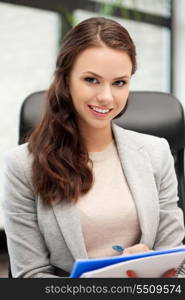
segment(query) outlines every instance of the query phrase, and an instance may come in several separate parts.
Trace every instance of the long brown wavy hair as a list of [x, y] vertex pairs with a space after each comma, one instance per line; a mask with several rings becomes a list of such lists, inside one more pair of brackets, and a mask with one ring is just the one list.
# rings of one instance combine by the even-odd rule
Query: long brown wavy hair
[[71, 29], [65, 36], [62, 43], [62, 47], [59, 53], [56, 64], [56, 68], [53, 81], [47, 93], [47, 99], [44, 114], [40, 123], [32, 133], [28, 140], [28, 146], [29, 152], [33, 154], [32, 175], [32, 181], [35, 193], [40, 194], [44, 202], [49, 204], [57, 198], [60, 201], [77, 201], [80, 195], [87, 193], [93, 185], [92, 162], [90, 161], [86, 146], [83, 140], [79, 129], [75, 112], [68, 85], [68, 78], [77, 55], [87, 48], [94, 46], [100, 46], [103, 44], [114, 49], [120, 49], [128, 53], [132, 63], [132, 75], [136, 69], [136, 55], [135, 46], [127, 30], [114, 20], [101, 17], [94, 17], [83, 21]]

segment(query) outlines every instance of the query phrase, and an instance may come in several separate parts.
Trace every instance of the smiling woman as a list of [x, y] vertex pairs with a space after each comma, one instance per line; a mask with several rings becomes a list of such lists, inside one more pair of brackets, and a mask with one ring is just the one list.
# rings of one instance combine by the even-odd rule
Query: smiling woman
[[[113, 124], [112, 120], [123, 112], [127, 103], [131, 77], [136, 69], [136, 56], [135, 47], [127, 30], [113, 20], [104, 18], [90, 18], [80, 23], [67, 33], [58, 56], [54, 79], [48, 91], [44, 117], [28, 139], [26, 143], [7, 153], [3, 204], [7, 239], [13, 277], [61, 277], [68, 276], [72, 269], [75, 259], [114, 256], [180, 246], [184, 237], [183, 213], [177, 205], [177, 182], [174, 167], [174, 163], [167, 140], [123, 129]], [[138, 276], [129, 269], [128, 276]], [[173, 277], [174, 271], [163, 275]]]
[[[88, 152], [104, 150], [109, 143], [113, 140], [113, 135], [111, 127], [111, 120], [119, 114], [125, 107], [129, 91], [129, 84], [131, 76], [136, 71], [136, 55], [135, 46], [127, 30], [118, 23], [112, 20], [103, 18], [92, 18], [82, 22], [68, 32], [63, 41], [63, 45], [58, 55], [55, 74], [53, 82], [48, 92], [48, 102], [46, 106], [46, 113], [40, 125], [33, 133], [29, 140], [28, 149], [34, 155], [33, 168], [33, 183], [35, 192], [41, 194], [42, 198], [45, 203], [51, 203], [53, 199], [60, 195], [60, 201], [66, 200], [74, 202], [82, 195], [88, 192], [93, 184], [93, 174], [91, 168], [92, 161], [89, 158]], [[120, 76], [126, 77], [124, 85], [120, 87], [116, 84]], [[99, 109], [111, 109], [106, 115], [96, 111]], [[91, 109], [92, 105], [96, 109]], [[54, 147], [55, 151], [50, 150]], [[41, 168], [44, 172], [40, 172]]]
[[[85, 141], [89, 152], [93, 151], [96, 152], [103, 150], [112, 140], [111, 125], [111, 120], [119, 114], [124, 108], [127, 101], [132, 70], [132, 62], [130, 57], [125, 51], [117, 49], [113, 49], [107, 46], [102, 42], [100, 47], [89, 47], [79, 54], [74, 63], [69, 76], [69, 88], [78, 121], [78, 125]], [[98, 134], [96, 130], [96, 142], [93, 137], [95, 129], [98, 129]]]

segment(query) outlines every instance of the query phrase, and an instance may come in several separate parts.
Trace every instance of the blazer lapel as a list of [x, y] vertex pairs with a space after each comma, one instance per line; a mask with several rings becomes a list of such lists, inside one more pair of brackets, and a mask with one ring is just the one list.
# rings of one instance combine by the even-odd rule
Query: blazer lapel
[[[134, 199], [137, 211], [142, 234], [140, 242], [147, 244], [151, 249], [152, 247], [157, 229], [158, 219], [158, 197], [153, 172], [148, 156], [142, 145], [134, 145], [133, 141], [129, 141], [130, 138], [123, 129], [113, 124], [112, 128], [116, 142], [120, 158], [124, 173]], [[77, 205], [64, 201], [56, 204], [52, 204], [53, 210], [60, 228], [61, 232], [74, 259], [81, 258], [87, 258], [87, 254], [85, 244], [81, 227], [80, 218]]]
[[157, 229], [159, 219], [158, 212], [159, 206], [158, 199], [158, 195], [155, 182], [153, 171], [148, 155], [143, 146], [144, 145], [138, 145], [135, 141], [131, 140], [129, 135], [127, 135], [126, 131], [113, 124], [113, 131], [117, 145], [117, 147], [123, 170], [135, 203], [137, 211], [142, 235], [141, 234], [141, 238], [140, 243], [145, 243], [152, 249]]
[[77, 207], [75, 204], [66, 202], [67, 201], [65, 201], [56, 204], [52, 204], [53, 210], [63, 236], [70, 251], [74, 259], [83, 258], [87, 258], [87, 254], [84, 241], [82, 232], [81, 227], [80, 219]]

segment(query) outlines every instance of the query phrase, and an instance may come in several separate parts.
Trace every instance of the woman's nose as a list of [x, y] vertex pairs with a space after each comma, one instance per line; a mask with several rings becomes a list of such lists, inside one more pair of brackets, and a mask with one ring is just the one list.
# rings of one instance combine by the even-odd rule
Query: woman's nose
[[106, 87], [102, 87], [99, 91], [97, 95], [97, 99], [99, 104], [103, 106], [107, 106], [107, 107], [111, 105], [113, 102], [113, 96], [112, 92], [111, 87], [107, 86]]

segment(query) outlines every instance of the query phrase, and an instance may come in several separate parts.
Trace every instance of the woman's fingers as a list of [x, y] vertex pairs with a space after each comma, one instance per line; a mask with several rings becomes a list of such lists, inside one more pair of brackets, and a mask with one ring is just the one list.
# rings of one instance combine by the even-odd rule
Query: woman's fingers
[[[127, 255], [137, 253], [147, 252], [150, 251], [150, 250], [147, 245], [143, 244], [139, 243], [141, 244], [137, 244], [131, 247], [125, 248], [123, 254], [123, 255]], [[138, 275], [132, 270], [127, 270], [126, 273], [129, 279], [130, 278], [138, 278]]]
[[[123, 255], [125, 255], [137, 253], [152, 251], [144, 244], [137, 244], [131, 247], [126, 248], [123, 253]], [[163, 274], [162, 278], [166, 278], [175, 277], [176, 273], [176, 269], [171, 269], [167, 271]], [[138, 278], [138, 275], [132, 270], [127, 270], [126, 273], [129, 278]]]
[[[175, 276], [176, 274], [176, 269], [171, 269], [169, 270], [163, 274], [162, 278], [171, 278]], [[138, 278], [138, 275], [132, 270], [127, 270], [126, 273], [129, 278]]]
[[143, 244], [137, 244], [131, 247], [125, 248], [123, 254], [124, 255], [132, 254], [137, 253], [147, 252], [150, 251], [150, 250], [147, 245]]
[[137, 274], [132, 270], [127, 270], [126, 273], [129, 278], [138, 278]]
[[176, 269], [172, 269], [168, 270], [168, 271], [164, 273], [162, 277], [165, 278], [175, 277], [176, 273]]

